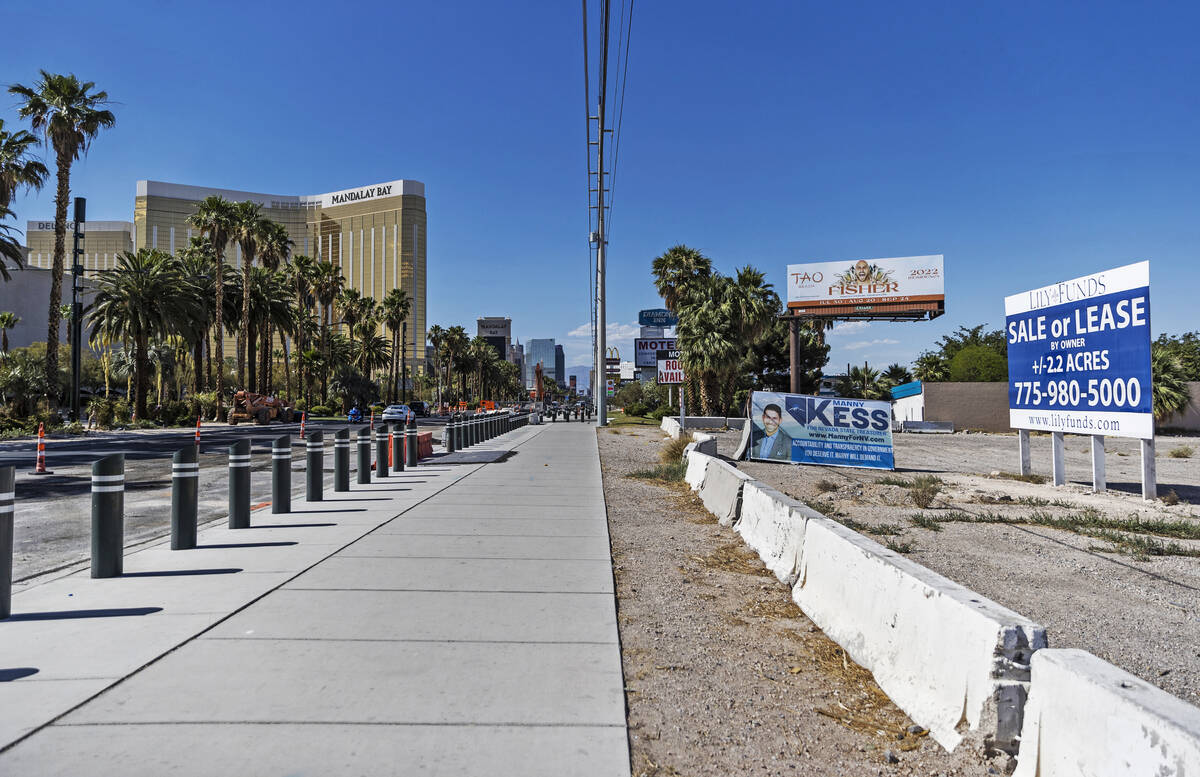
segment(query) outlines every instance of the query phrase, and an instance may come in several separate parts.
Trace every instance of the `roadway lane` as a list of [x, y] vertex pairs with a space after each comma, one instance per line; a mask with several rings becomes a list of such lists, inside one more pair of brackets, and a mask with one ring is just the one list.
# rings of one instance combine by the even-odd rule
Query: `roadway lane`
[[[125, 535], [127, 547], [137, 545], [169, 533], [172, 454], [193, 442], [194, 428], [93, 433], [83, 437], [47, 438], [47, 466], [54, 475], [31, 475], [36, 455], [36, 439], [0, 442], [0, 466], [16, 465], [16, 503], [13, 578], [18, 581], [85, 563], [90, 559], [90, 474], [93, 461], [116, 452], [126, 455]], [[252, 506], [270, 500], [270, 442], [285, 433], [293, 436], [293, 469], [303, 469], [305, 452], [299, 437], [299, 423], [263, 426], [242, 424], [235, 427], [215, 424], [202, 426], [200, 454], [199, 519], [202, 524], [227, 517], [227, 448], [239, 440], [250, 439], [252, 448], [251, 489]], [[332, 471], [332, 433], [353, 425], [340, 421], [313, 421], [306, 428], [325, 432], [327, 440], [326, 471]], [[439, 419], [419, 419], [419, 428], [433, 431], [437, 440], [444, 422]], [[302, 473], [293, 474], [293, 486], [303, 486]]]

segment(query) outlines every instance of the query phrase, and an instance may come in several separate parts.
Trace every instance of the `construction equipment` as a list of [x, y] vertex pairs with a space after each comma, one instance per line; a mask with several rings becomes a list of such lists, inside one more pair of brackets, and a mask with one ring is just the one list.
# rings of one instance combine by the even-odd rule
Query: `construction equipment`
[[234, 394], [232, 409], [229, 418], [229, 423], [234, 426], [241, 421], [253, 421], [260, 425], [265, 425], [273, 421], [287, 423], [293, 420], [294, 411], [290, 405], [274, 397], [252, 392], [239, 391]]

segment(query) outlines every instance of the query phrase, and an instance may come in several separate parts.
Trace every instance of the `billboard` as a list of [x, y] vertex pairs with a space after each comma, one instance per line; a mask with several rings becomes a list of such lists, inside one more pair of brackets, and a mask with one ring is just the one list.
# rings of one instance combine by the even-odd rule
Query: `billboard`
[[787, 290], [787, 307], [796, 312], [835, 314], [844, 313], [868, 313], [882, 305], [889, 312], [899, 310], [920, 310], [940, 313], [944, 308], [944, 275], [942, 255], [856, 260], [788, 265]]
[[662, 385], [678, 385], [684, 383], [684, 371], [679, 356], [679, 350], [660, 350], [657, 355], [657, 384]]
[[751, 396], [750, 443], [747, 454], [751, 459], [837, 466], [894, 469], [890, 402], [884, 401], [765, 392], [753, 392]]
[[647, 367], [652, 368], [657, 366], [657, 353], [661, 350], [672, 350], [677, 348], [677, 342], [675, 338], [639, 338], [634, 340], [635, 348], [635, 367], [640, 368]]
[[1018, 429], [1152, 439], [1153, 434], [1149, 277], [1149, 263], [1143, 261], [1005, 297], [1006, 329], [1008, 348], [1010, 425]]

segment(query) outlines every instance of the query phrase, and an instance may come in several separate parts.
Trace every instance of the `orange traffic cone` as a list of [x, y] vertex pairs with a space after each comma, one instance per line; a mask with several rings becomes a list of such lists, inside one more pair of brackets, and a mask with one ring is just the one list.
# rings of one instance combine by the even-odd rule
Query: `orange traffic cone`
[[389, 430], [388, 437], [388, 465], [389, 471], [394, 466], [393, 455], [394, 433]]
[[300, 436], [303, 440], [305, 435], [306, 421], [306, 411], [302, 411], [302, 417], [300, 431]]
[[36, 464], [35, 469], [31, 474], [40, 475], [45, 475], [54, 474], [53, 472], [46, 469], [45, 460], [45, 438], [44, 423], [39, 423]]
[[370, 428], [373, 432], [374, 428], [374, 411], [372, 408], [370, 418]]
[[194, 441], [195, 446], [199, 449], [201, 438], [201, 418], [198, 416], [195, 430]]

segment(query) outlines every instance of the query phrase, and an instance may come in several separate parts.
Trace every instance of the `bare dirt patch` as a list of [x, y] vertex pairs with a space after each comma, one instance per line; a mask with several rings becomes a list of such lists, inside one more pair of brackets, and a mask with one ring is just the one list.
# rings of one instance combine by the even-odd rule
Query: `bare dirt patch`
[[658, 467], [663, 436], [658, 429], [623, 429], [620, 435], [598, 431], [611, 538], [634, 775], [972, 775], [1004, 772], [1006, 758], [988, 760], [964, 746], [947, 754], [889, 701], [864, 669], [855, 664], [802, 614], [790, 598], [790, 590], [778, 582], [732, 530], [718, 525], [683, 483], [628, 476]]
[[[1180, 500], [1144, 502], [1136, 479], [1140, 464], [1137, 441], [1109, 440], [1108, 473], [1113, 492], [1091, 494], [1088, 441], [1068, 436], [1068, 475], [1076, 481], [1058, 489], [1038, 478], [1014, 479], [1017, 443], [1014, 435], [896, 435], [896, 472], [738, 461], [738, 468], [940, 573], [1046, 626], [1051, 646], [1084, 648], [1195, 705], [1200, 702], [1200, 507], [1200, 468], [1191, 460], [1169, 457], [1174, 445], [1196, 445], [1196, 438], [1159, 438], [1157, 462], [1161, 494], [1173, 490]], [[1034, 473], [1049, 472], [1049, 437], [1033, 437]], [[717, 433], [720, 454], [729, 455], [737, 448], [738, 432]]]

